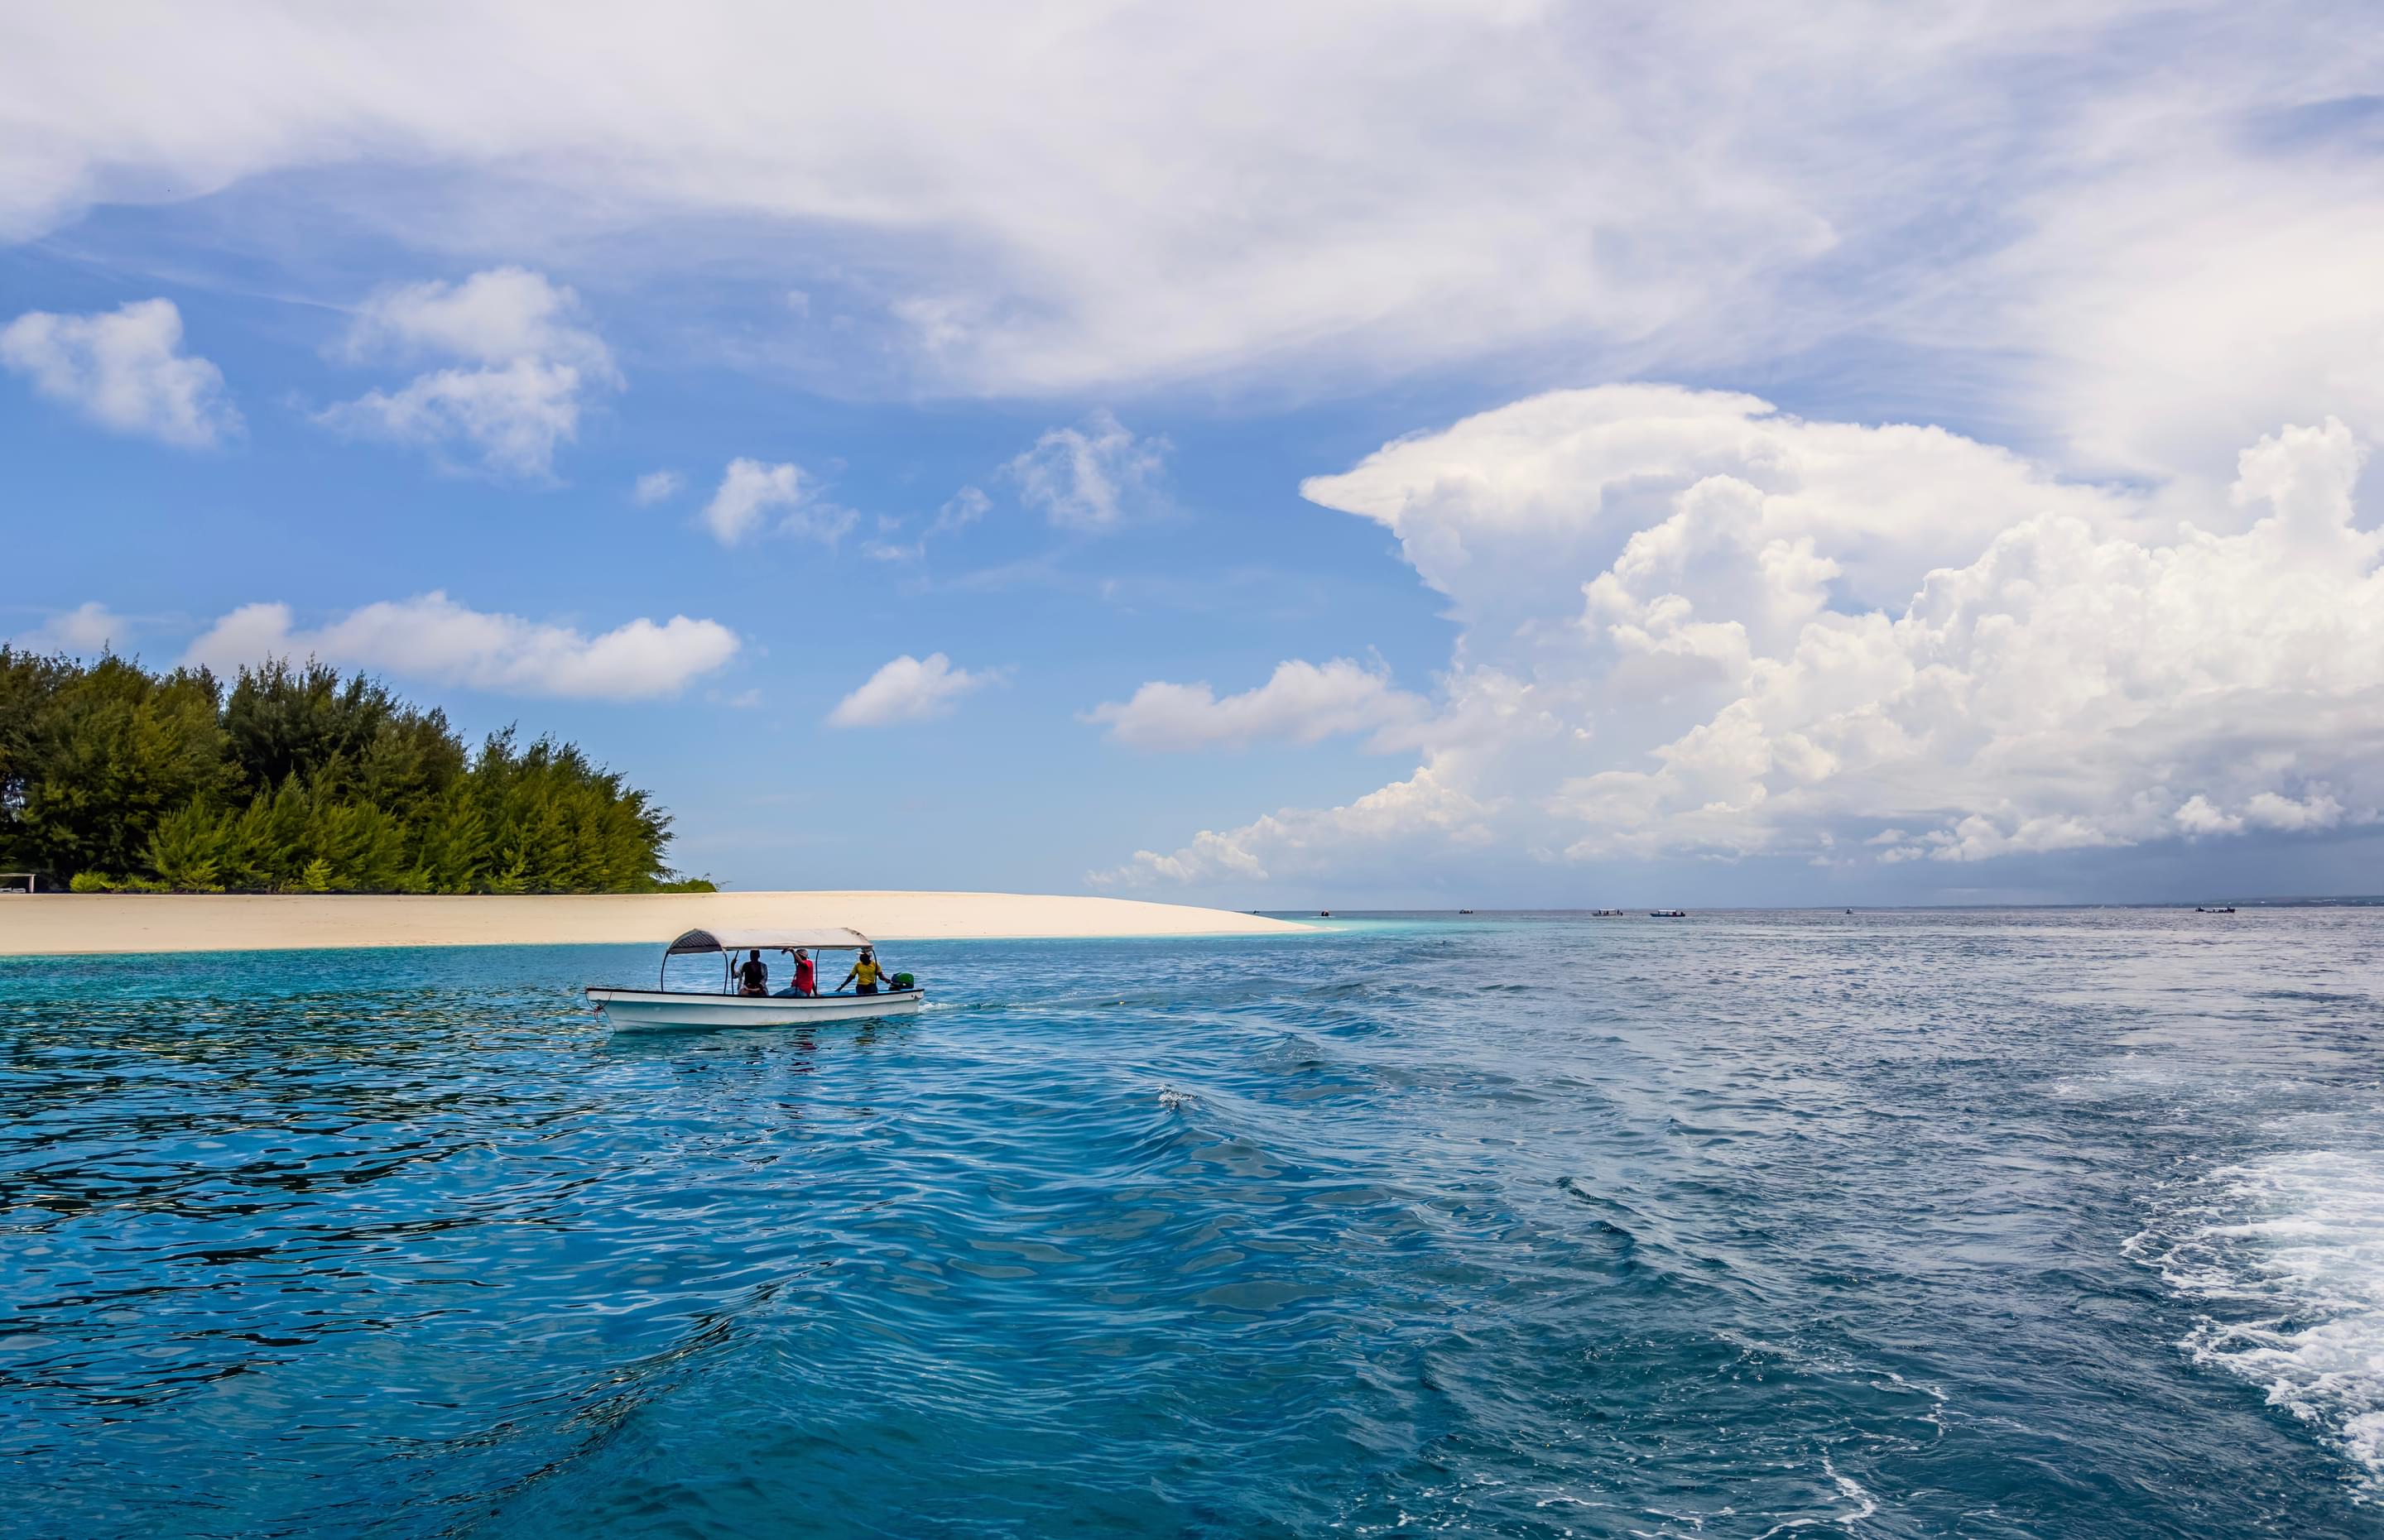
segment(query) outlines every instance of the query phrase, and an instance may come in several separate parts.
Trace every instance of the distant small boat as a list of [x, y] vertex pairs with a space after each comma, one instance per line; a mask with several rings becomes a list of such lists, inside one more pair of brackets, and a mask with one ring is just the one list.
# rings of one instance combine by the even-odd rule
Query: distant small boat
[[1319, 918], [1331, 918], [1331, 910], [1321, 910], [1319, 913]]
[[[664, 969], [673, 955], [720, 954], [726, 958], [723, 986], [719, 992], [667, 990], [659, 985], [653, 990], [590, 985], [584, 992], [598, 1016], [616, 1029], [740, 1026], [776, 1026], [916, 1014], [925, 993], [916, 987], [898, 987], [873, 994], [845, 993], [743, 995], [734, 990], [736, 954], [741, 951], [860, 951], [873, 946], [868, 937], [848, 928], [717, 930], [689, 930], [671, 942], [664, 955]], [[893, 977], [898, 986], [910, 979], [907, 974]]]
[[1467, 916], [1473, 915], [1475, 911], [1470, 908], [1461, 908], [1457, 912], [1461, 916]]
[[1591, 918], [1620, 918], [1625, 915], [1625, 911], [1614, 908], [1599, 908], [1590, 911]]
[[1668, 911], [1649, 911], [1649, 918], [1687, 918], [1686, 912], [1676, 909]]
[[2222, 914], [2230, 915], [2237, 912], [2234, 906], [2197, 906], [2195, 913], [2209, 914]]

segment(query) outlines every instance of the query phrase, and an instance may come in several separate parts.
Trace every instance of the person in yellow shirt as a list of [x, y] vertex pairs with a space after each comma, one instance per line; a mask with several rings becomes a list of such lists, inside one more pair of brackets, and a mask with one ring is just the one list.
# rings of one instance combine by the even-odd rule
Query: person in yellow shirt
[[874, 949], [864, 948], [860, 951], [857, 961], [838, 987], [840, 991], [846, 983], [854, 985], [856, 994], [872, 995], [879, 992], [881, 984], [886, 976], [875, 957]]

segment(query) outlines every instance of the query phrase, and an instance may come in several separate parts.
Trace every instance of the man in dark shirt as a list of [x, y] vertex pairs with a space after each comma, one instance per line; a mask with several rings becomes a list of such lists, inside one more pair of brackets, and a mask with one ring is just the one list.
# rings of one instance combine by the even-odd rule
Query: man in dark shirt
[[745, 995], [765, 995], [768, 972], [765, 965], [762, 961], [757, 948], [749, 952], [748, 959], [739, 967], [739, 993]]

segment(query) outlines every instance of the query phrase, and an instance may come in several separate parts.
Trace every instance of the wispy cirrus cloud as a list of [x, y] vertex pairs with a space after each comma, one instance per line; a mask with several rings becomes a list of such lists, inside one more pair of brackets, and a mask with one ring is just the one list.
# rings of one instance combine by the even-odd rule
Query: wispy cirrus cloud
[[683, 490], [686, 485], [685, 477], [676, 470], [663, 469], [639, 475], [632, 487], [631, 498], [639, 506], [650, 506], [668, 500]]
[[[863, 553], [875, 560], [895, 563], [924, 561], [929, 543], [941, 536], [956, 533], [982, 520], [991, 507], [991, 499], [975, 485], [965, 485], [941, 506], [937, 512], [915, 539], [901, 543], [889, 538], [875, 539], [863, 546]], [[883, 521], [888, 536], [900, 529], [900, 520]]]
[[[0, 92], [19, 125], [0, 183], [0, 236], [32, 237], [102, 202], [200, 197], [302, 166], [318, 206], [341, 167], [417, 169], [457, 189], [421, 217], [422, 249], [456, 249], [502, 230], [602, 236], [682, 216], [681, 269], [702, 272], [760, 230], [833, 230], [836, 273], [764, 270], [774, 325], [812, 338], [835, 290], [859, 325], [829, 367], [877, 367], [901, 388], [1018, 396], [1187, 380], [1356, 382], [1528, 351], [1586, 377], [1718, 376], [1853, 340], [1915, 347], [1943, 388], [2001, 369], [1990, 394], [2054, 432], [2101, 400], [2080, 437], [2115, 453], [2183, 452], [2135, 403], [2272, 424], [2336, 411], [2368, 433], [2367, 406], [2306, 399], [2316, 380], [2356, 375], [2384, 302], [2362, 277], [2384, 248], [2369, 186], [2378, 45], [2353, 0], [2312, 0], [2281, 12], [2200, 0], [2029, 1], [1936, 14], [1924, 28], [1885, 0], [1756, 12], [1727, 4], [1635, 5], [1596, 16], [1550, 5], [1324, 4], [1290, 32], [1256, 0], [1181, 9], [1003, 11], [931, 4], [903, 24], [710, 0], [679, 30], [595, 13], [568, 29], [426, 7], [367, 23], [341, 8], [159, 9], [128, 31], [77, 6], [30, 10], [0, 54]], [[976, 87], [985, 57], [1001, 56], [1010, 88], [990, 101]], [[1216, 80], [1235, 81], [1234, 112], [1213, 110]]]
[[1172, 444], [1165, 438], [1136, 436], [1105, 408], [1092, 413], [1079, 425], [1050, 429], [1008, 464], [1004, 473], [1017, 483], [1024, 503], [1044, 512], [1052, 524], [1096, 533], [1112, 528], [1153, 495]]

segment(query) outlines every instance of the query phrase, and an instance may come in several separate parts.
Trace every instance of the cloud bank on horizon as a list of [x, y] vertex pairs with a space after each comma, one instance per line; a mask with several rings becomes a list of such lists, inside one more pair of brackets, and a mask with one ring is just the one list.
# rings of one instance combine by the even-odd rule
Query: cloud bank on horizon
[[[1374, 792], [1341, 802], [1254, 801], [1239, 824], [1149, 808], [1149, 847], [1087, 874], [1099, 882], [1223, 895], [1285, 881], [1391, 885], [1419, 871], [1717, 859], [1884, 871], [2169, 844], [2365, 837], [2384, 819], [2384, 552], [2358, 476], [2384, 414], [2384, 34], [2358, 5], [2040, 0], [1930, 12], [1861, 0], [1754, 14], [1736, 5], [1323, 4], [1298, 16], [1232, 0], [1219, 6], [900, 5], [813, 14], [765, 5], [424, 6], [368, 18], [332, 10], [25, 7], [0, 22], [0, 240], [43, 243], [107, 209], [241, 199], [309, 218], [224, 221], [210, 239], [300, 272], [342, 318], [323, 351], [352, 383], [299, 413], [317, 437], [401, 443], [435, 468], [527, 490], [560, 484], [589, 439], [699, 360], [899, 418], [924, 401], [1035, 402], [1048, 425], [871, 525], [811, 453], [657, 454], [619, 496], [749, 557], [789, 539], [816, 562], [846, 536], [887, 572], [924, 568], [930, 546], [1008, 522], [1089, 544], [1177, 516], [1192, 438], [1170, 410], [1247, 425], [1295, 404], [1363, 399], [1397, 414], [1300, 486], [1310, 504], [1381, 527], [1459, 634], [1434, 680], [1397, 679], [1360, 634], [1235, 678], [1138, 668], [1049, 726], [1151, 756], [1358, 751], [1396, 759]], [[461, 606], [426, 584], [324, 616], [264, 603], [223, 614], [188, 656], [225, 663], [276, 647], [511, 693], [656, 699], [761, 657], [740, 619], [636, 620], [606, 633]], [[109, 300], [0, 308], [0, 367], [77, 420], [200, 456], [233, 453], [286, 391], [240, 374], [151, 279]], [[968, 725], [958, 700], [1011, 671], [961, 670], [916, 635], [869, 638], [878, 668], [826, 715], [835, 726]], [[639, 329], [646, 298], [735, 280], [767, 286], [772, 312]], [[414, 276], [339, 287], [329, 228], [393, 241]], [[85, 594], [56, 594], [43, 638], [93, 637], [115, 617]]]
[[[2231, 495], [2193, 523], [2163, 527], [2153, 497], [2065, 484], [2006, 452], [1934, 429], [1803, 423], [1747, 396], [1658, 387], [1610, 387], [1537, 397], [1386, 448], [1349, 472], [1308, 482], [1311, 500], [1383, 524], [1465, 627], [1432, 717], [1408, 729], [1424, 747], [1414, 773], [1344, 807], [1285, 810], [1094, 876], [1103, 885], [1252, 881], [1434, 864], [1484, 847], [1526, 851], [1549, 860], [1786, 855], [1819, 865], [1943, 861], [2378, 823], [2384, 803], [2384, 531], [2359, 528], [2352, 494], [2365, 453], [2343, 423], [2283, 430], [2243, 452]], [[1276, 674], [1342, 680], [1338, 703], [1358, 709], [1381, 688], [1372, 675], [1286, 663]], [[1185, 697], [1184, 687], [1151, 684], [1103, 718], [1125, 727]], [[1179, 716], [1224, 716], [1201, 686]], [[1295, 715], [1303, 732], [1334, 717], [1314, 699]]]

